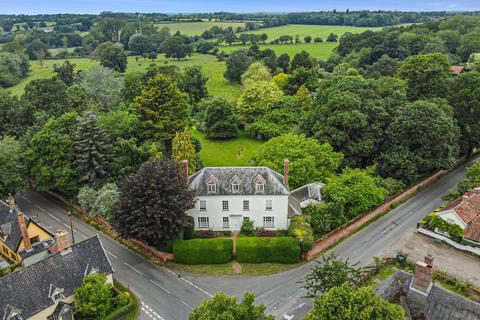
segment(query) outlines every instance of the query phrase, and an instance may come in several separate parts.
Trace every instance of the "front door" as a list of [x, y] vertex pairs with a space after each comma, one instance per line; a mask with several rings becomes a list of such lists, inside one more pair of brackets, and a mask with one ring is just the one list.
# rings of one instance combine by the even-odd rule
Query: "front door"
[[233, 231], [238, 231], [241, 229], [242, 221], [242, 217], [240, 216], [230, 216], [230, 229]]

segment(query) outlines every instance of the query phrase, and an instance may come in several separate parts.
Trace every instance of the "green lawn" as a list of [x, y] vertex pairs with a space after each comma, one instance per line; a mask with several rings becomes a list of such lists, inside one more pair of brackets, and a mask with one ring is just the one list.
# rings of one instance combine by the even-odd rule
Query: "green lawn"
[[206, 21], [204, 22], [188, 22], [162, 23], [155, 25], [161, 27], [165, 26], [169, 27], [172, 34], [176, 32], [176, 31], [180, 31], [181, 33], [189, 36], [200, 35], [205, 31], [210, 29], [211, 27], [216, 26], [224, 28], [231, 26], [235, 30], [239, 26], [244, 27], [246, 23], [242, 22], [218, 22], [214, 21], [210, 22]]
[[289, 35], [294, 37], [298, 34], [303, 42], [303, 37], [308, 35], [314, 38], [319, 36], [326, 40], [327, 36], [331, 33], [337, 34], [340, 38], [346, 32], [356, 33], [360, 33], [369, 30], [381, 30], [382, 28], [359, 27], [345, 26], [316, 25], [298, 25], [292, 24], [288, 25], [268, 28], [260, 29], [249, 33], [253, 33], [260, 34], [265, 33], [269, 36], [267, 41], [270, 41], [276, 39], [283, 35]]
[[[302, 51], [307, 51], [313, 56], [320, 59], [328, 59], [334, 49], [338, 43], [316, 43], [307, 44], [304, 43], [300, 44], [273, 44], [259, 45], [260, 49], [263, 50], [269, 48], [275, 51], [278, 56], [286, 52], [292, 58], [296, 54]], [[236, 50], [247, 49], [251, 46], [249, 45], [244, 46], [240, 45], [234, 45], [230, 46], [222, 46], [218, 48], [228, 53]]]
[[225, 140], [212, 140], [206, 139], [203, 133], [197, 130], [193, 130], [192, 134], [201, 140], [202, 148], [200, 155], [204, 166], [249, 166], [249, 160], [257, 154], [258, 149], [263, 143], [262, 141], [258, 141], [247, 137], [243, 134], [238, 138]]
[[[201, 65], [205, 74], [209, 79], [207, 83], [208, 90], [211, 95], [223, 97], [230, 101], [234, 102], [241, 93], [241, 87], [230, 83], [222, 76], [226, 68], [224, 62], [218, 62], [214, 56], [210, 55], [194, 54], [191, 58], [179, 61], [175, 60], [165, 59], [162, 54], [154, 63], [159, 64], [167, 64], [176, 65], [181, 68], [194, 65]], [[21, 95], [27, 83], [36, 79], [50, 78], [53, 74], [53, 64], [62, 64], [64, 60], [46, 60], [41, 68], [39, 61], [31, 61], [31, 70], [29, 75], [18, 84], [8, 89], [17, 95]], [[137, 63], [134, 57], [129, 57], [127, 72], [134, 71], [144, 71], [151, 65], [152, 61], [141, 58]], [[70, 59], [70, 61], [76, 65], [77, 70], [87, 70], [93, 66], [98, 64], [98, 61], [87, 58]]]

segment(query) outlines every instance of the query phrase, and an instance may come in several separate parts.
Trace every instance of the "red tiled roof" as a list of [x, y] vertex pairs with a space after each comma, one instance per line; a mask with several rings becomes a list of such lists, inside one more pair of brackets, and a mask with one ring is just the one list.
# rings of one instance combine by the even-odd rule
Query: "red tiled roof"
[[454, 75], [458, 75], [462, 73], [463, 71], [464, 73], [465, 67], [461, 66], [451, 66], [451, 69], [450, 74]]
[[464, 234], [464, 238], [478, 242], [480, 242], [480, 214], [478, 217], [469, 224], [465, 230]]
[[480, 194], [478, 190], [472, 192], [466, 193], [463, 197], [462, 202], [453, 209], [460, 218], [467, 224], [472, 221], [480, 215]]

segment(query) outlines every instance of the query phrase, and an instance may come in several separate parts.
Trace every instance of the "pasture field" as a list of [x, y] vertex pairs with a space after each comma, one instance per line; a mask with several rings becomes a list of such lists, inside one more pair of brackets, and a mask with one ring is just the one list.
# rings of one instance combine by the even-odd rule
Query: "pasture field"
[[192, 130], [192, 134], [200, 140], [202, 147], [200, 154], [204, 166], [246, 166], [250, 165], [249, 160], [256, 156], [258, 149], [264, 142], [252, 139], [248, 137], [243, 133], [238, 137], [233, 139], [219, 140], [208, 140], [203, 133], [197, 130]]
[[360, 33], [369, 30], [375, 31], [383, 28], [364, 27], [342, 26], [320, 25], [301, 25], [291, 24], [282, 26], [260, 29], [249, 33], [261, 34], [265, 32], [268, 36], [268, 41], [276, 39], [283, 35], [289, 35], [293, 37], [297, 35], [301, 38], [303, 43], [303, 37], [307, 36], [311, 36], [312, 38], [319, 37], [323, 38], [325, 41], [330, 33], [336, 34], [340, 37], [347, 32], [356, 33]]
[[244, 27], [246, 23], [242, 22], [232, 22], [208, 21], [203, 22], [170, 22], [154, 24], [160, 28], [165, 26], [169, 28], [173, 35], [176, 31], [180, 31], [181, 33], [189, 36], [200, 35], [205, 31], [210, 29], [211, 27], [216, 26], [224, 28], [231, 26], [235, 29], [235, 28], [239, 26]]
[[[161, 54], [153, 63], [160, 64], [176, 65], [180, 68], [196, 65], [201, 65], [204, 73], [209, 79], [207, 83], [207, 87], [210, 94], [214, 96], [220, 96], [228, 100], [233, 102], [238, 98], [241, 93], [241, 86], [232, 84], [222, 76], [226, 68], [224, 61], [219, 63], [213, 55], [194, 54], [191, 58], [179, 61], [167, 59]], [[27, 77], [21, 80], [19, 84], [7, 89], [17, 95], [21, 95], [27, 83], [32, 80], [39, 79], [49, 78], [53, 76], [53, 64], [62, 64], [65, 60], [45, 60], [41, 68], [39, 61], [30, 61], [31, 71]], [[141, 57], [137, 63], [134, 57], [128, 57], [128, 64], [127, 73], [133, 71], [144, 71], [152, 64], [151, 60], [146, 60]], [[78, 58], [76, 59], [68, 59], [75, 65], [77, 70], [87, 70], [100, 63], [98, 61], [87, 58]]]
[[[291, 58], [296, 54], [302, 51], [306, 51], [310, 53], [313, 57], [320, 59], [327, 59], [331, 54], [333, 50], [339, 43], [311, 43], [309, 44], [303, 43], [299, 44], [266, 44], [264, 45], [260, 44], [259, 47], [262, 51], [268, 48], [274, 50], [278, 56], [284, 53], [288, 53]], [[233, 45], [231, 46], [223, 46], [219, 47], [220, 51], [224, 51], [226, 53], [230, 53], [236, 50], [244, 49], [248, 49], [251, 45]]]

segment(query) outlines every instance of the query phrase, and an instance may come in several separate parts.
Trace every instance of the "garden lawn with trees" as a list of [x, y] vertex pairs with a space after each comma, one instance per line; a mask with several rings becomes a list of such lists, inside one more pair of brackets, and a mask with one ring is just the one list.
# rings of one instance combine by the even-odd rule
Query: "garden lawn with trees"
[[163, 23], [158, 23], [154, 26], [163, 27], [168, 27], [172, 33], [176, 33], [178, 31], [183, 34], [190, 36], [201, 35], [205, 31], [210, 29], [213, 27], [219, 27], [224, 28], [231, 27], [235, 29], [238, 27], [245, 27], [245, 22], [216, 21], [211, 21], [189, 22], [173, 22], [167, 21]]
[[[241, 94], [241, 87], [230, 83], [222, 77], [225, 70], [225, 64], [216, 60], [214, 56], [202, 54], [193, 54], [191, 58], [179, 61], [165, 58], [161, 55], [154, 61], [143, 58], [139, 58], [137, 63], [136, 57], [128, 56], [128, 63], [126, 73], [138, 71], [144, 71], [148, 69], [152, 63], [159, 65], [169, 65], [176, 66], [182, 69], [189, 66], [198, 65], [202, 66], [203, 71], [208, 78], [207, 86], [210, 93], [215, 96], [221, 97], [233, 102]], [[53, 65], [62, 65], [65, 60], [60, 59], [58, 60], [45, 60], [42, 68], [37, 60], [30, 62], [31, 67], [28, 76], [24, 78], [16, 85], [8, 89], [17, 95], [21, 95], [24, 91], [26, 86], [30, 81], [38, 79], [44, 79], [52, 77], [54, 74]], [[98, 61], [87, 58], [68, 59], [74, 64], [77, 71], [81, 70], [85, 71], [100, 63]]]

